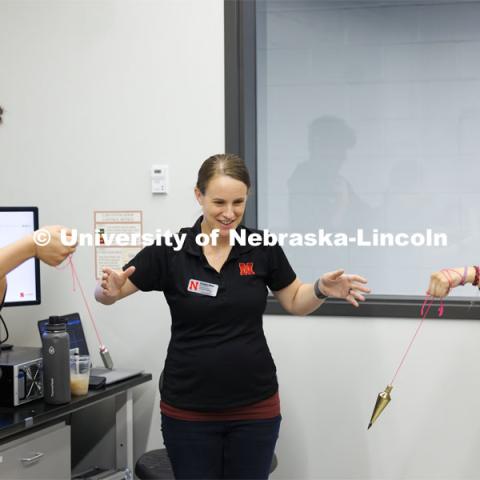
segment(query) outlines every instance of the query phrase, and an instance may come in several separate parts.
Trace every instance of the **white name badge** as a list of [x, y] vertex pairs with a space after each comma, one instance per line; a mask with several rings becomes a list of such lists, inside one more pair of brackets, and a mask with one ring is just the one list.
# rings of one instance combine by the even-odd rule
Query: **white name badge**
[[216, 297], [218, 289], [218, 285], [194, 279], [189, 279], [187, 290], [191, 292], [209, 296]]

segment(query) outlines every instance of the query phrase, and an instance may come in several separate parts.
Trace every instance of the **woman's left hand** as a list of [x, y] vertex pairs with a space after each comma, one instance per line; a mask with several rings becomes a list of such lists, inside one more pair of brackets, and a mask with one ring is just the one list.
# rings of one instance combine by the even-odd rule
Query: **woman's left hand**
[[366, 293], [370, 293], [370, 289], [364, 285], [369, 281], [363, 277], [358, 275], [346, 274], [345, 275], [344, 270], [337, 270], [337, 271], [325, 273], [321, 278], [319, 284], [320, 291], [327, 296], [337, 298], [343, 298], [356, 307], [359, 306], [358, 301], [364, 301], [365, 299], [361, 292]]

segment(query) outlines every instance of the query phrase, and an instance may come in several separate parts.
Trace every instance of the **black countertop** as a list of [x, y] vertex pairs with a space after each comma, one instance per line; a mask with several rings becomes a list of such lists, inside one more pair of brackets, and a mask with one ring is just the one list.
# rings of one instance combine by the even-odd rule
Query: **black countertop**
[[72, 401], [66, 404], [60, 405], [52, 405], [45, 403], [42, 399], [30, 402], [20, 406], [14, 407], [0, 407], [0, 441], [6, 438], [60, 418], [65, 417], [77, 410], [81, 409], [97, 402], [113, 396], [134, 387], [152, 380], [152, 374], [143, 373], [136, 376], [105, 387], [99, 390], [90, 390], [86, 396], [76, 397], [72, 396]]

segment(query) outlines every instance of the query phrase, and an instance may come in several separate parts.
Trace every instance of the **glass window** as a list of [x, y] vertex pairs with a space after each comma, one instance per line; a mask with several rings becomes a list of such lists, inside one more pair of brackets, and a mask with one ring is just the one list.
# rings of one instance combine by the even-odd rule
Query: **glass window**
[[[450, 1], [283, 1], [264, 0], [256, 3], [256, 113], [257, 215], [258, 227], [280, 232], [316, 235], [316, 246], [283, 246], [301, 280], [312, 281], [324, 272], [340, 268], [367, 276], [374, 294], [421, 296], [427, 287], [430, 273], [443, 267], [479, 264], [480, 217], [478, 210], [480, 197], [480, 2]], [[454, 290], [454, 295], [471, 296], [475, 291], [468, 287]], [[335, 238], [349, 238], [346, 246], [327, 246]], [[359, 246], [362, 239], [373, 246]]]

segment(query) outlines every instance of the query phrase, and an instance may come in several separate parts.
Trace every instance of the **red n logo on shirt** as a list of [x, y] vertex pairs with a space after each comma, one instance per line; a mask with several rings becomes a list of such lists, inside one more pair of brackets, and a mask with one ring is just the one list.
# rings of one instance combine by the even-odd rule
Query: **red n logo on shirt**
[[254, 275], [255, 273], [253, 269], [253, 262], [243, 263], [239, 262], [240, 275], [243, 276]]
[[191, 279], [189, 283], [188, 290], [191, 291], [198, 291], [199, 289], [199, 282], [200, 281]]

